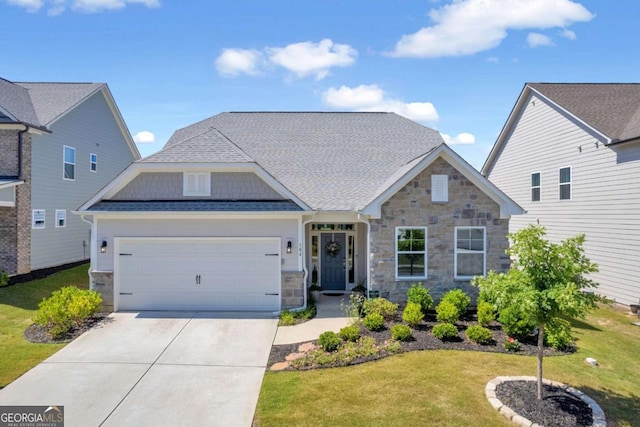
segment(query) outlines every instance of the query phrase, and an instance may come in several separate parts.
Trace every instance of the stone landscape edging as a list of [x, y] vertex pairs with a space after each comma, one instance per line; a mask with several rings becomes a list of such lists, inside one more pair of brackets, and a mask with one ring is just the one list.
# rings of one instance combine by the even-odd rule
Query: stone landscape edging
[[[531, 421], [518, 414], [510, 408], [503, 404], [496, 396], [496, 390], [497, 386], [505, 382], [512, 381], [537, 381], [537, 377], [527, 376], [499, 376], [488, 382], [485, 388], [485, 393], [489, 402], [497, 411], [510, 420], [519, 425], [525, 427], [544, 427]], [[593, 420], [592, 427], [606, 427], [606, 420], [604, 412], [597, 402], [582, 392], [574, 388], [558, 382], [543, 379], [543, 383], [549, 385], [561, 388], [584, 402], [591, 408]]]

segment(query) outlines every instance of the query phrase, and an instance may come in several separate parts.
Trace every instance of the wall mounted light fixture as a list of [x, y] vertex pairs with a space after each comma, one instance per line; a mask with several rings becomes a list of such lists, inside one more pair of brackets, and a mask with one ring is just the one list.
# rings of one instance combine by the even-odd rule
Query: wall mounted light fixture
[[103, 240], [100, 248], [100, 252], [102, 253], [106, 253], [107, 249], [107, 241], [105, 240]]
[[286, 252], [289, 254], [292, 252], [292, 241], [288, 241], [287, 244]]

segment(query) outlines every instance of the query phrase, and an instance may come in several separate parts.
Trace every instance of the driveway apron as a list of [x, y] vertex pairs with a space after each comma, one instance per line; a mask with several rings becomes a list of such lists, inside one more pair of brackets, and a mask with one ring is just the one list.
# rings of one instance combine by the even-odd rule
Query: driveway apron
[[271, 346], [277, 330], [277, 319], [260, 313], [159, 312], [113, 313], [105, 324], [89, 331], [0, 391], [0, 405], [64, 405], [65, 426], [119, 426], [132, 425], [250, 426], [252, 421]]

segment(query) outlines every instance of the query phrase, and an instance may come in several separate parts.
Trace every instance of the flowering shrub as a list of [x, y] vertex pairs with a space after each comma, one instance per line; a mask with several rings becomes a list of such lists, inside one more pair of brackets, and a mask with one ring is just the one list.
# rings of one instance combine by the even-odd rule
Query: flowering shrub
[[505, 349], [509, 351], [516, 352], [520, 350], [520, 344], [518, 340], [510, 336], [504, 344]]

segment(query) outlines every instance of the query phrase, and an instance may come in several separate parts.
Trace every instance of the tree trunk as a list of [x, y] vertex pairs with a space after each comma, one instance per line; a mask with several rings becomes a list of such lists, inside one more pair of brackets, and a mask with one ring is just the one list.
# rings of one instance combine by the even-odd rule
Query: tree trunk
[[544, 341], [544, 324], [540, 325], [539, 324], [538, 341], [537, 368], [537, 399], [542, 401], [542, 389], [543, 367], [543, 363]]

